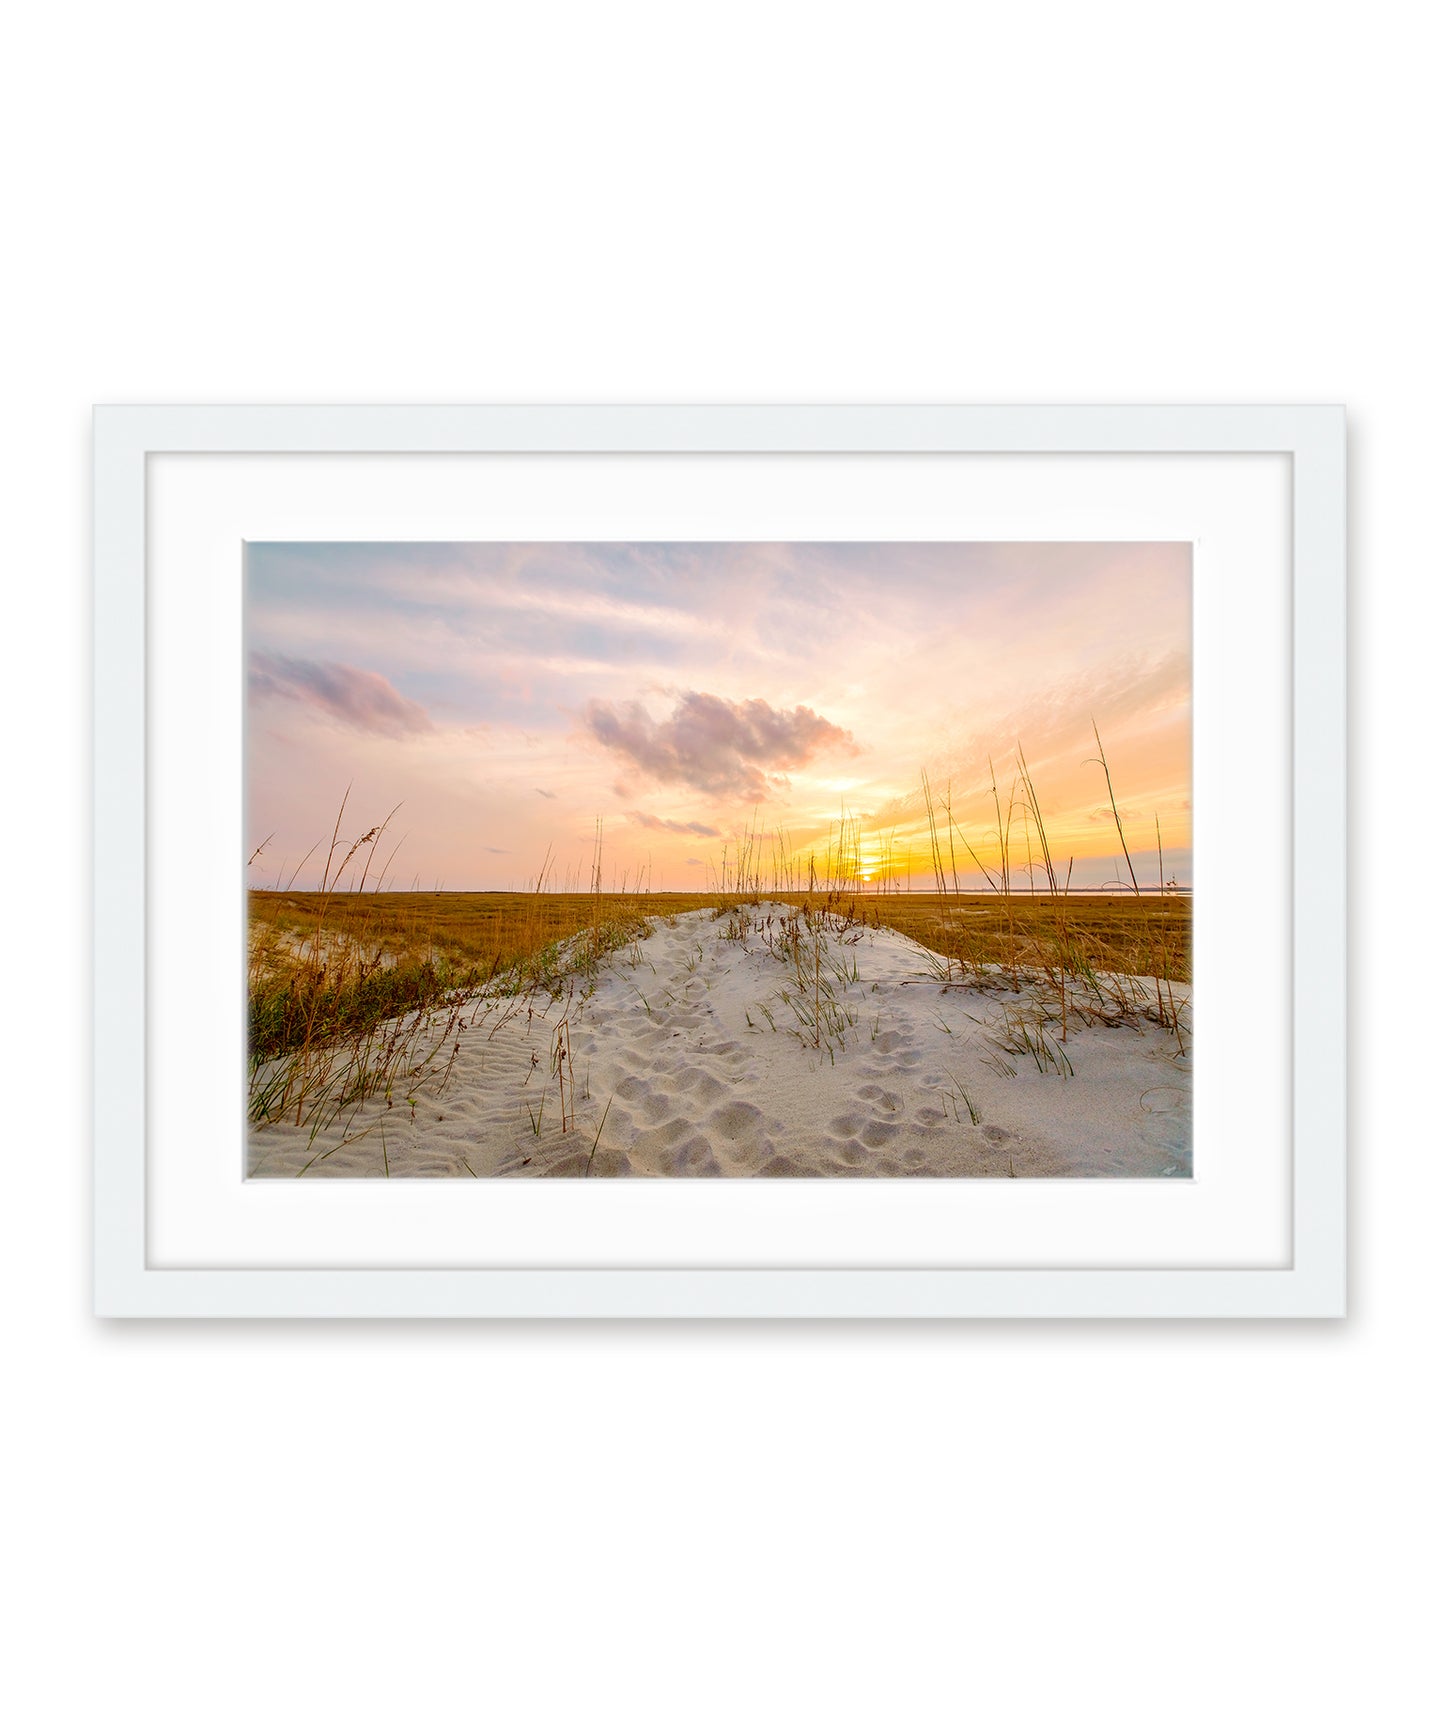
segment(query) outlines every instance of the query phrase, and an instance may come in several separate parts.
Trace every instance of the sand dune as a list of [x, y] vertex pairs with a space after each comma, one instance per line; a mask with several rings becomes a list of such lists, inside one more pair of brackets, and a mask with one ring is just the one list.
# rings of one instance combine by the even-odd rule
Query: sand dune
[[[665, 920], [567, 996], [482, 1000], [470, 1007], [447, 1086], [364, 1104], [349, 1121], [356, 1140], [342, 1145], [343, 1122], [314, 1139], [293, 1125], [252, 1127], [249, 1148], [253, 1176], [333, 1176], [763, 1176], [1179, 1176], [1191, 1173], [1189, 1064], [1171, 1031], [1121, 1008], [1155, 1004], [1155, 983], [1125, 979], [1079, 995], [1065, 1039], [1042, 984], [1015, 991], [1005, 975], [946, 979], [946, 961], [892, 931], [836, 922], [810, 929], [788, 905], [764, 904], [717, 917], [705, 911]], [[570, 1123], [562, 1128], [563, 1091], [555, 1061], [559, 1028], [570, 1059]]]

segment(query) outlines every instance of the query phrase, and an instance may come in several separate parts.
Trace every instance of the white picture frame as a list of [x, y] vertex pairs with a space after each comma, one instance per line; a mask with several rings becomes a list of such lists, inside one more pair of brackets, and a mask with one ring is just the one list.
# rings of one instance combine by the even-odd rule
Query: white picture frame
[[[1338, 1317], [1345, 1311], [1345, 418], [1333, 406], [891, 407], [248, 407], [108, 406], [95, 410], [95, 1007], [95, 1309], [107, 1317], [850, 1318], [1089, 1317]], [[150, 583], [152, 462], [166, 455], [247, 454], [567, 455], [570, 460], [630, 454], [891, 455], [896, 463], [950, 456], [1270, 455], [1288, 460], [1288, 651], [1276, 674], [1290, 693], [1281, 772], [1287, 776], [1288, 921], [1271, 968], [1288, 1015], [1288, 1064], [1268, 1080], [1287, 1119], [1287, 1253], [1268, 1263], [1153, 1264], [1146, 1255], [1112, 1265], [855, 1264], [476, 1265], [381, 1253], [370, 1263], [296, 1265], [282, 1254], [188, 1265], [151, 1257], [148, 1126], [172, 1080], [157, 1029], [150, 947], [153, 886], [167, 846], [152, 825], [150, 686], [177, 644], [153, 636]], [[195, 1161], [207, 1160], [202, 1130]]]

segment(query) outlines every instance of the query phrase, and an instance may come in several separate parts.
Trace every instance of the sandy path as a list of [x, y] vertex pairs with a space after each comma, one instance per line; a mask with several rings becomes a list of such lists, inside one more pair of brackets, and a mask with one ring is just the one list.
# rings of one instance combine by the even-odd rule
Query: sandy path
[[[1190, 1068], [1171, 1033], [1148, 1021], [1070, 1027], [1067, 1041], [1034, 1011], [1038, 991], [1014, 994], [1001, 979], [984, 988], [940, 980], [944, 962], [889, 929], [807, 932], [787, 905], [763, 905], [727, 918], [699, 912], [659, 922], [647, 938], [611, 957], [590, 986], [549, 1005], [545, 995], [474, 1006], [446, 1090], [364, 1105], [350, 1127], [367, 1135], [312, 1162], [307, 1176], [380, 1175], [394, 1176], [550, 1175], [1187, 1175], [1190, 1171]], [[340, 1127], [312, 1142], [294, 1126], [251, 1128], [252, 1173], [289, 1175], [338, 1142]], [[565, 1132], [552, 1056], [563, 1019], [571, 1054], [572, 1117]], [[1043, 1047], [1037, 1060], [1022, 1033]]]

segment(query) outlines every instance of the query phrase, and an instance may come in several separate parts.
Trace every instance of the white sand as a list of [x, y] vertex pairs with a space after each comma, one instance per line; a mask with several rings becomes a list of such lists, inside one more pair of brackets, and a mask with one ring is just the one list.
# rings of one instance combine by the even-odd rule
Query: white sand
[[[1056, 997], [1040, 984], [1015, 993], [1006, 977], [941, 980], [945, 962], [891, 930], [799, 931], [796, 910], [764, 903], [740, 919], [697, 912], [657, 923], [648, 937], [616, 954], [571, 997], [479, 1001], [470, 1007], [450, 1077], [440, 1094], [434, 1081], [356, 1109], [349, 1132], [366, 1134], [340, 1147], [342, 1123], [316, 1137], [287, 1124], [251, 1128], [251, 1171], [258, 1176], [294, 1175], [309, 1161], [308, 1177], [382, 1175], [393, 1176], [761, 1175], [1176, 1176], [1191, 1173], [1190, 1068], [1172, 1032], [1140, 1016], [1121, 1022], [1111, 990], [1102, 1003], [1077, 983], [1075, 997], [1093, 1005], [1100, 1020], [1086, 1024], [1075, 1010], [1063, 1042]], [[564, 1133], [552, 1052], [565, 1014], [571, 1041], [572, 1116]], [[1153, 1006], [1155, 983], [1123, 977], [1116, 992]], [[1020, 1039], [1047, 1037], [1042, 1069]], [[1175, 983], [1170, 991], [1182, 1006], [1189, 990]], [[1053, 1023], [1038, 1019], [1052, 1002]]]

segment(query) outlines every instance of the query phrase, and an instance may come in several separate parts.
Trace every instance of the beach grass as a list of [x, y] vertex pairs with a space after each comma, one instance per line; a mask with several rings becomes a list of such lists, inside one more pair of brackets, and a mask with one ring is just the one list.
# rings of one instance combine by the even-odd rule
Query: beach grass
[[[248, 897], [254, 956], [270, 947], [270, 975], [293, 969], [284, 952], [305, 943], [317, 923], [361, 953], [394, 960], [393, 968], [419, 969], [429, 959], [437, 979], [483, 985], [524, 965], [558, 942], [586, 933], [600, 921], [644, 922], [697, 910], [718, 910], [749, 899], [712, 893], [603, 893], [600, 903], [588, 894], [500, 892], [322, 894], [252, 891]], [[966, 966], [983, 963], [1043, 967], [1059, 955], [1061, 933], [1070, 962], [1097, 971], [1190, 980], [1191, 899], [1186, 895], [1080, 894], [961, 892], [805, 892], [765, 889], [747, 894], [804, 908], [829, 902], [850, 908], [868, 925], [888, 927]]]

